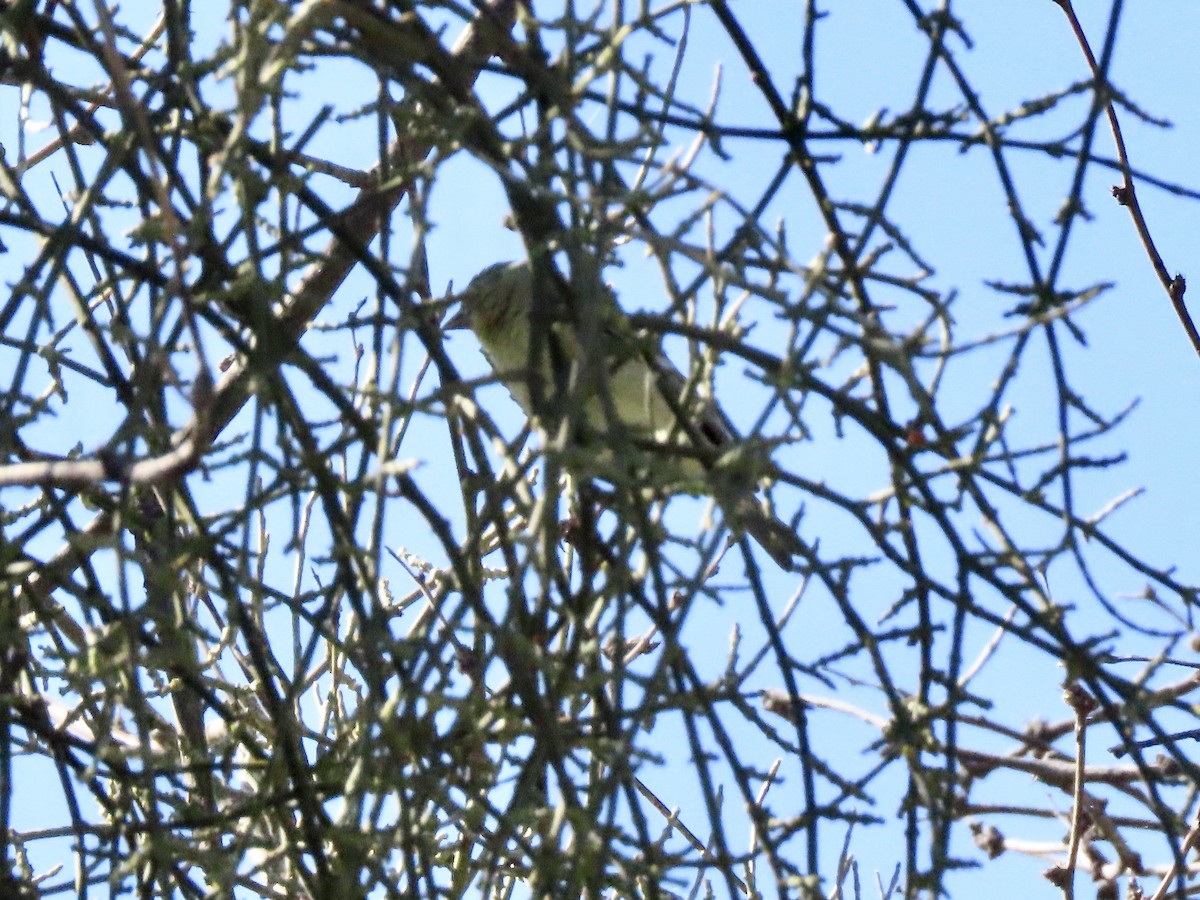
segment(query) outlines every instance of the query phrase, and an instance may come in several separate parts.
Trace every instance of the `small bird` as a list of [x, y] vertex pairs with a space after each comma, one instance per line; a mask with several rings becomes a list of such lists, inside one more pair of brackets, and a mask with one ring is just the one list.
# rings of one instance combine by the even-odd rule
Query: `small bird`
[[483, 269], [458, 296], [461, 308], [444, 326], [448, 329], [468, 328], [475, 333], [494, 371], [533, 423], [543, 424], [552, 410], [571, 423], [572, 444], [582, 452], [565, 457], [565, 465], [574, 475], [598, 475], [615, 484], [628, 484], [614, 468], [635, 472], [661, 493], [713, 494], [733, 526], [751, 535], [779, 566], [790, 571], [804, 546], [792, 529], [768, 513], [755, 497], [756, 476], [738, 461], [742, 440], [715, 403], [702, 399], [651, 339], [634, 331], [607, 289], [595, 290], [595, 301], [586, 310], [571, 310], [567, 289], [548, 272], [548, 303], [538, 305], [539, 327], [534, 328], [534, 276], [527, 262], [501, 262]]

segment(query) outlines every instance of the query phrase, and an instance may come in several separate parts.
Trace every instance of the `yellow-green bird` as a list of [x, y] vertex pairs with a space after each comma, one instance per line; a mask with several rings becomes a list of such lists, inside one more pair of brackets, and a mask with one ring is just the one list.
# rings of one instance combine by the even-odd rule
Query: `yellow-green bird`
[[446, 323], [446, 329], [468, 328], [475, 333], [494, 371], [532, 421], [538, 411], [557, 410], [557, 416], [570, 422], [574, 452], [563, 457], [573, 475], [598, 476], [619, 485], [628, 484], [621, 473], [636, 472], [660, 493], [711, 493], [721, 503], [731, 524], [752, 536], [781, 568], [790, 569], [805, 548], [792, 530], [764, 509], [755, 497], [755, 475], [737, 462], [742, 440], [716, 405], [697, 396], [684, 377], [646, 336], [634, 332], [609, 291], [600, 288], [590, 309], [572, 312], [565, 291], [548, 272], [549, 302], [539, 306], [547, 327], [533, 327], [533, 275], [527, 262], [496, 263], [480, 272], [458, 296], [461, 310]]

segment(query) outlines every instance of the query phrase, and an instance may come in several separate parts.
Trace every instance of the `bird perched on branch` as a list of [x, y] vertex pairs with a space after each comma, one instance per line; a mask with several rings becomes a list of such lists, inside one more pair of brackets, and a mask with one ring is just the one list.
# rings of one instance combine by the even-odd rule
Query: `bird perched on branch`
[[790, 570], [804, 547], [792, 529], [768, 513], [754, 495], [764, 456], [752, 454], [714, 402], [704, 399], [660, 351], [654, 339], [634, 331], [609, 291], [597, 282], [594, 290], [566, 285], [549, 270], [537, 304], [534, 300], [535, 277], [527, 262], [505, 262], [486, 267], [458, 296], [462, 308], [445, 324], [447, 329], [468, 328], [476, 335], [494, 371], [531, 420], [543, 427], [567, 422], [570, 445], [563, 457], [566, 470], [579, 477], [600, 477], [618, 486], [629, 484], [630, 474], [657, 493], [711, 494], [720, 503], [733, 527], [751, 535], [780, 566]]

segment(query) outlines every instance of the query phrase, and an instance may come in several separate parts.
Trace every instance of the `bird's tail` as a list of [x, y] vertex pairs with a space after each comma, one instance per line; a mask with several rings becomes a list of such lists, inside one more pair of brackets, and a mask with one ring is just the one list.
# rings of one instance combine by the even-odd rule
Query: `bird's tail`
[[754, 497], [750, 496], [738, 501], [732, 520], [733, 525], [749, 534], [780, 567], [787, 571], [793, 571], [796, 566], [795, 557], [805, 555], [806, 548], [793, 529], [763, 509]]

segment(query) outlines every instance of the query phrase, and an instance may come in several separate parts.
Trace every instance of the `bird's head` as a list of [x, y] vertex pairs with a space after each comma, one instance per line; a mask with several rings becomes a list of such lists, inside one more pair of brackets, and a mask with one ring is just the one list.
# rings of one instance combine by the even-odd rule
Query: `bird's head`
[[470, 329], [486, 345], [494, 338], [512, 330], [514, 326], [521, 324], [520, 319], [527, 318], [532, 301], [529, 265], [523, 262], [500, 262], [487, 267], [477, 274], [456, 298], [460, 303], [460, 310], [445, 323], [445, 330]]

